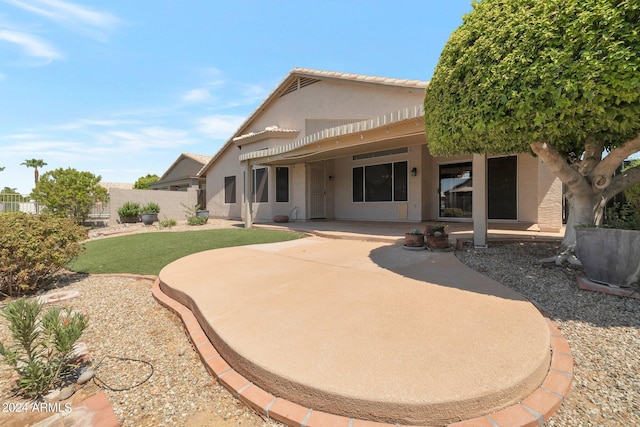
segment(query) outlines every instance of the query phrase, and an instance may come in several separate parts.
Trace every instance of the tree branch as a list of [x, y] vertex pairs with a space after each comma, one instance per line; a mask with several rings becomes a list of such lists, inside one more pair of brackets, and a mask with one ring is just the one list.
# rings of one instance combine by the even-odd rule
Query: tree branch
[[624, 160], [632, 154], [640, 151], [640, 134], [634, 139], [628, 141], [621, 146], [611, 151], [592, 171], [591, 176], [596, 177], [601, 176], [610, 177], [622, 163]]
[[603, 198], [607, 201], [630, 186], [636, 184], [640, 183], [640, 165], [638, 165], [619, 174], [614, 176], [611, 181], [611, 183], [603, 193]]
[[580, 163], [579, 170], [580, 174], [584, 176], [589, 175], [592, 171], [602, 160], [602, 156], [604, 149], [604, 144], [602, 141], [594, 142], [588, 137], [585, 144], [585, 149], [583, 159]]
[[535, 142], [530, 144], [534, 153], [538, 155], [549, 168], [560, 180], [568, 186], [570, 191], [575, 194], [592, 194], [591, 186], [579, 171], [567, 163], [559, 152], [552, 146], [545, 142]]

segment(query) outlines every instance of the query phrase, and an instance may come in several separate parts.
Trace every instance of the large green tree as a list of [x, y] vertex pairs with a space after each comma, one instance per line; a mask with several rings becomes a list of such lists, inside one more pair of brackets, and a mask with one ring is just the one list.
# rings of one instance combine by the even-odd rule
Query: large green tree
[[105, 203], [108, 199], [107, 189], [99, 185], [101, 177], [88, 172], [83, 172], [70, 168], [58, 168], [42, 175], [31, 195], [34, 200], [44, 206], [45, 211], [49, 212], [56, 216], [73, 218], [78, 223], [84, 222], [95, 205], [100, 202]]
[[148, 175], [138, 178], [138, 179], [134, 184], [133, 188], [136, 189], [148, 190], [152, 188], [149, 184], [157, 182], [160, 178], [155, 174], [146, 174]]
[[491, 153], [502, 154], [528, 152], [538, 155], [566, 186], [570, 211], [563, 246], [571, 248], [575, 245], [574, 224], [600, 224], [606, 201], [632, 184], [640, 182], [640, 167], [635, 167], [614, 176], [616, 170], [627, 157], [640, 150], [640, 2], [620, 0], [484, 0], [473, 3], [473, 10], [463, 18], [463, 24], [453, 32], [442, 53], [432, 79], [425, 92], [425, 128], [431, 151], [436, 154], [473, 153]]

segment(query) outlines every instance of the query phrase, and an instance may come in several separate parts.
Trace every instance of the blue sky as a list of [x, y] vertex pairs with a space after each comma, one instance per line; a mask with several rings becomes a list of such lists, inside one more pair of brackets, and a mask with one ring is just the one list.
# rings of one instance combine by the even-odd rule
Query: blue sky
[[221, 1], [115, 0], [110, 2], [51, 0], [0, 0], [0, 168], [0, 190], [6, 186], [27, 194], [33, 188], [33, 170], [19, 164], [30, 158], [43, 159], [47, 164], [40, 173], [60, 167], [70, 167], [100, 175], [105, 182], [132, 182], [149, 173], [163, 174], [181, 152], [213, 155], [293, 67], [300, 67], [397, 78], [429, 80], [442, 49], [452, 31], [462, 23], [462, 16], [471, 10], [471, 0], [429, 1], [328, 0], [316, 1]]

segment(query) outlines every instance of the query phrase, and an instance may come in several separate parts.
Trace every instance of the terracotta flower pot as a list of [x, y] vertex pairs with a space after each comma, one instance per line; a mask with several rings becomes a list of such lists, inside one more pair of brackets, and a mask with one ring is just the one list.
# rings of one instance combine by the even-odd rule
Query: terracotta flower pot
[[405, 246], [410, 247], [419, 247], [424, 246], [424, 234], [418, 234], [406, 233], [405, 236]]

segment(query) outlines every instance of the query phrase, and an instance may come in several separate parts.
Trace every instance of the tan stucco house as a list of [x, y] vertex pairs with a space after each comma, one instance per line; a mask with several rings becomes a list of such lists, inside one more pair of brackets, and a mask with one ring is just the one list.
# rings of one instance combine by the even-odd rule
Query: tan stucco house
[[159, 180], [154, 183], [150, 184], [152, 190], [186, 191], [190, 188], [195, 188], [198, 195], [198, 203], [202, 209], [206, 207], [206, 174], [203, 172], [205, 167], [213, 157], [211, 156], [183, 152], [180, 155], [160, 178]]
[[465, 155], [453, 157], [438, 157], [430, 154], [424, 131], [423, 100], [426, 81], [406, 80], [296, 68], [292, 70], [248, 118], [200, 172], [200, 176], [206, 176], [207, 208], [212, 216], [244, 219], [246, 223], [271, 221], [275, 215], [289, 215], [293, 220], [333, 219], [419, 222], [429, 220], [476, 221], [482, 219], [538, 224], [541, 230], [556, 231], [561, 228], [561, 184], [540, 160], [527, 154], [508, 156]]

